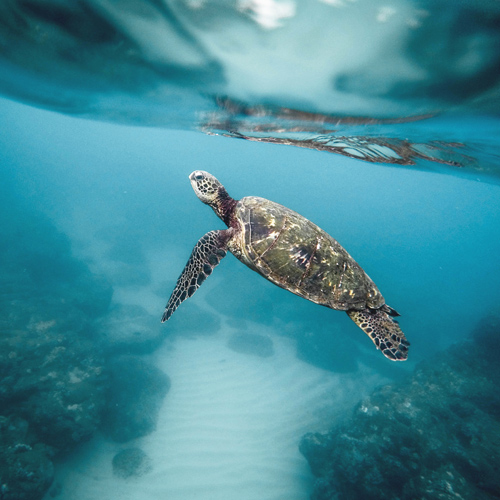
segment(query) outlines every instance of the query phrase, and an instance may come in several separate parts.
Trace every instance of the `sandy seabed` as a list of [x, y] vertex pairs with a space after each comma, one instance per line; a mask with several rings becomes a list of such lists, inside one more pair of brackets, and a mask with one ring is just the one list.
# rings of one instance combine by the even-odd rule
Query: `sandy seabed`
[[[314, 480], [307, 463], [299, 451], [298, 446], [301, 436], [308, 431], [326, 430], [339, 415], [345, 412], [366, 388], [361, 386], [367, 378], [359, 374], [337, 374], [316, 368], [296, 358], [294, 341], [270, 333], [276, 354], [268, 358], [234, 352], [225, 345], [233, 329], [225, 328], [212, 337], [176, 338], [156, 351], [152, 360], [171, 378], [172, 385], [161, 409], [156, 431], [149, 436], [123, 444], [114, 443], [101, 436], [96, 438], [58, 468], [55, 484], [61, 487], [59, 498], [66, 500], [128, 500], [308, 500]], [[124, 479], [113, 475], [112, 458], [119, 450], [138, 446], [152, 459], [153, 469], [143, 476]]]

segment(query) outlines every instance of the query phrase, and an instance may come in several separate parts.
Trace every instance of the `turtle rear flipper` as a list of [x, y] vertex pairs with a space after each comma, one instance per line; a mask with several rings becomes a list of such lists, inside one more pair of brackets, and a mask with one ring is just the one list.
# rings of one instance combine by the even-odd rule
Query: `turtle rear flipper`
[[397, 312], [397, 311], [386, 304], [384, 304], [381, 308], [381, 310], [387, 313], [391, 316], [396, 317], [401, 315]]
[[183, 301], [192, 296], [210, 274], [227, 252], [227, 244], [233, 233], [229, 230], [217, 230], [206, 233], [198, 242], [195, 246], [189, 259], [183, 271], [178, 279], [175, 287], [166, 306], [161, 322], [167, 321]]
[[349, 316], [372, 340], [378, 349], [388, 358], [395, 361], [402, 361], [407, 359], [409, 343], [400, 328], [398, 322], [391, 317], [383, 308], [377, 309], [367, 309], [360, 311], [354, 310], [346, 311]]

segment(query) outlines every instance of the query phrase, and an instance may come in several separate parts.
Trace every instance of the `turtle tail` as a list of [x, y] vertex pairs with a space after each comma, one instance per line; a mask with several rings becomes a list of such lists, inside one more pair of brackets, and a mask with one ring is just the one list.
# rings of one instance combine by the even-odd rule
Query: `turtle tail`
[[402, 361], [407, 359], [409, 343], [401, 329], [398, 322], [392, 317], [399, 314], [388, 306], [384, 306], [379, 309], [352, 310], [346, 311], [349, 316], [372, 340], [378, 349], [388, 358], [394, 361]]

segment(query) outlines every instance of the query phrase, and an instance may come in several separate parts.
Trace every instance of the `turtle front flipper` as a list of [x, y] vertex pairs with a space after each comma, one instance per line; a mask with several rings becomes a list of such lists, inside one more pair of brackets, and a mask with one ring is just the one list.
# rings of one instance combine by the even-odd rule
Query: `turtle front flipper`
[[183, 271], [178, 279], [175, 287], [167, 304], [161, 322], [167, 321], [183, 301], [192, 296], [219, 263], [222, 258], [227, 254], [227, 243], [232, 235], [231, 230], [216, 230], [209, 232], [202, 237], [195, 246], [189, 259]]
[[378, 349], [388, 358], [394, 361], [402, 361], [407, 359], [409, 343], [401, 330], [397, 321], [392, 318], [383, 308], [377, 309], [366, 309], [361, 311], [353, 310], [346, 311], [349, 316], [372, 340]]

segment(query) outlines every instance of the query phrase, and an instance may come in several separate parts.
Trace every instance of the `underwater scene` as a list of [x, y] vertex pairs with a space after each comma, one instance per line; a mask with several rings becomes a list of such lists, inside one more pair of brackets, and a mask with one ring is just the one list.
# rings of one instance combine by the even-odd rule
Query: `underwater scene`
[[0, 13], [0, 500], [477, 500], [500, 499], [500, 51], [500, 6], [497, 1], [393, 0], [79, 0], [3, 0]]

